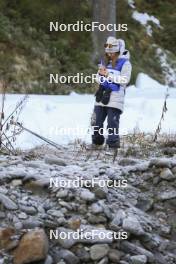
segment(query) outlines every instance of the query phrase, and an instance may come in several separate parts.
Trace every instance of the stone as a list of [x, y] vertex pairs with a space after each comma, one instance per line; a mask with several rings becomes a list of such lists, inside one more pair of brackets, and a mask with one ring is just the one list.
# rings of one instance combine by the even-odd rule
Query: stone
[[109, 205], [105, 204], [102, 200], [100, 201], [99, 202], [103, 209], [103, 212], [106, 217], [107, 218], [109, 219], [107, 220], [112, 220], [113, 218], [113, 214], [109, 207]]
[[148, 161], [144, 162], [146, 161], [141, 162], [143, 163], [139, 163], [135, 165], [129, 166], [127, 166], [128, 173], [129, 172], [145, 172], [148, 168], [149, 166], [149, 162]]
[[59, 198], [64, 198], [68, 196], [68, 190], [66, 189], [62, 190], [61, 190], [57, 192], [56, 197]]
[[172, 169], [173, 174], [175, 174], [176, 176], [176, 167], [175, 165]]
[[90, 253], [84, 248], [78, 248], [76, 252], [76, 254], [80, 260], [87, 263], [90, 259]]
[[131, 234], [138, 235], [143, 235], [145, 233], [139, 221], [138, 220], [135, 216], [129, 216], [123, 220], [123, 224], [122, 225], [123, 229], [131, 233]]
[[49, 155], [45, 156], [45, 163], [52, 165], [65, 166], [67, 166], [67, 162], [66, 164], [65, 160], [61, 159], [56, 156], [52, 155], [47, 156]]
[[169, 180], [167, 181], [171, 180], [176, 179], [176, 175], [175, 177], [172, 172], [169, 168], [164, 168], [161, 172], [160, 174], [160, 178], [165, 180]]
[[97, 214], [101, 213], [102, 211], [103, 213], [103, 209], [101, 205], [98, 204], [100, 203], [94, 203], [91, 205], [91, 209], [92, 213]]
[[72, 217], [74, 218], [69, 219], [68, 224], [69, 228], [73, 230], [76, 230], [80, 228], [81, 223], [81, 219], [77, 217]]
[[38, 227], [42, 227], [43, 225], [43, 223], [41, 221], [30, 218], [30, 219], [23, 220], [22, 223], [24, 229], [32, 229]]
[[97, 264], [108, 264], [109, 262], [108, 261], [108, 257], [104, 257], [104, 258], [100, 260]]
[[8, 192], [8, 189], [4, 187], [0, 187], [0, 193], [5, 194], [9, 193]]
[[135, 255], [137, 256], [132, 256], [131, 259], [132, 264], [146, 264], [147, 262], [147, 257], [144, 255]]
[[88, 222], [91, 224], [93, 224], [106, 223], [107, 221], [106, 217], [105, 217], [101, 215], [93, 215], [91, 214], [88, 218]]
[[154, 262], [154, 258], [155, 260], [154, 254], [148, 250], [145, 249], [140, 246], [139, 246], [134, 243], [126, 241], [122, 241], [121, 246], [120, 244], [120, 249], [125, 252], [129, 254], [144, 255], [148, 258], [147, 259], [148, 262], [153, 264]]
[[9, 171], [7, 174], [11, 177], [9, 178], [16, 179], [22, 179], [26, 176], [26, 172], [23, 168], [19, 168], [12, 171]]
[[78, 264], [79, 262], [79, 258], [74, 254], [70, 251], [65, 249], [62, 249], [64, 250], [60, 250], [58, 253], [58, 255], [61, 259], [65, 260], [67, 264]]
[[52, 220], [54, 221], [50, 220], [47, 219], [43, 221], [43, 224], [45, 228], [54, 229], [58, 227], [58, 225], [57, 221]]
[[37, 210], [32, 206], [19, 205], [20, 210], [25, 212], [26, 213], [30, 215], [35, 215], [37, 212]]
[[63, 213], [59, 210], [58, 210], [51, 209], [47, 211], [47, 214], [51, 215], [51, 216], [59, 218], [64, 216]]
[[23, 224], [22, 223], [18, 221], [18, 222], [15, 223], [14, 226], [16, 230], [21, 230], [23, 228]]
[[123, 220], [125, 219], [126, 215], [125, 211], [121, 209], [119, 209], [115, 215], [110, 225], [111, 225], [111, 228], [116, 231], [117, 229], [118, 231], [121, 225], [122, 227]]
[[53, 260], [51, 256], [49, 255], [48, 255], [44, 263], [45, 264], [52, 264], [53, 262]]
[[[85, 158], [78, 155], [73, 159], [72, 145], [67, 150], [63, 148], [61, 152], [48, 149], [44, 154], [43, 149], [37, 148], [38, 155], [32, 159], [38, 165], [33, 167], [25, 165], [25, 160], [20, 166], [16, 165], [0, 168], [0, 194], [4, 195], [17, 205], [18, 209], [15, 211], [5, 208], [0, 201], [0, 225], [4, 227], [12, 223], [16, 233], [7, 239], [6, 250], [0, 255], [0, 260], [6, 258], [4, 262], [11, 263], [12, 253], [18, 249], [22, 239], [30, 229], [46, 228], [47, 232], [58, 229], [78, 234], [77, 238], [72, 236], [61, 239], [53, 236], [50, 246], [50, 250], [42, 260], [34, 260], [27, 263], [57, 264], [62, 263], [93, 263], [100, 264], [117, 263], [122, 264], [145, 263], [147, 258], [147, 263], [174, 263], [171, 254], [176, 254], [173, 243], [176, 235], [175, 226], [176, 184], [176, 180], [166, 179], [171, 172], [176, 178], [176, 157], [168, 158], [172, 165], [160, 164], [147, 167], [152, 157], [157, 157], [153, 154], [147, 158], [140, 156], [136, 159], [133, 155], [128, 159], [124, 152], [113, 165], [111, 157], [106, 156], [106, 162], [101, 154], [98, 160], [95, 153], [85, 163]], [[127, 188], [109, 187], [87, 186], [85, 182], [93, 177], [106, 182], [109, 178], [117, 183], [125, 179], [129, 180]], [[62, 186], [50, 188], [48, 184], [50, 177], [65, 181], [75, 179], [82, 179], [84, 183], [76, 187], [66, 188]], [[46, 164], [43, 157], [46, 153], [56, 153], [54, 158], [62, 158], [68, 166], [62, 166], [55, 164]], [[96, 251], [100, 254], [96, 260], [91, 258], [92, 246], [102, 247], [102, 243], [110, 246], [105, 256], [105, 250]], [[9, 176], [8, 172], [17, 168], [22, 168], [26, 174], [24, 178]], [[162, 172], [170, 172], [167, 176], [162, 176]], [[158, 183], [154, 184], [155, 178], [158, 178]], [[11, 157], [7, 157], [7, 161], [11, 162]], [[169, 250], [167, 244], [173, 247]], [[4, 241], [0, 237], [0, 244]], [[87, 155], [85, 149], [83, 155]], [[97, 230], [96, 234], [91, 231]], [[131, 221], [130, 217], [136, 219]], [[121, 165], [118, 164], [121, 159]]]
[[137, 162], [135, 160], [127, 158], [123, 158], [117, 163], [122, 166], [135, 165]]
[[108, 254], [109, 260], [113, 262], [114, 263], [118, 263], [120, 260], [121, 256], [121, 252], [115, 249], [110, 249], [109, 253]]
[[109, 250], [109, 246], [106, 244], [102, 244], [98, 245], [95, 245], [91, 246], [90, 251], [90, 255], [92, 260], [99, 260], [106, 256], [108, 254]]
[[11, 244], [12, 242], [11, 237], [15, 235], [15, 229], [11, 227], [6, 227], [8, 228], [0, 228], [0, 249], [6, 249], [6, 250], [10, 248], [11, 248]]
[[43, 229], [37, 229], [39, 230], [34, 230], [30, 231], [23, 235], [23, 236], [20, 241], [19, 246], [15, 249], [13, 253], [14, 259], [14, 264], [23, 264], [37, 261], [44, 260], [47, 256], [48, 250], [49, 248], [48, 239]]
[[95, 200], [95, 194], [90, 191], [86, 189], [85, 189], [81, 191], [80, 198], [84, 200], [85, 201], [86, 201], [90, 202]]
[[166, 155], [174, 156], [172, 155], [176, 154], [176, 148], [174, 147], [165, 147], [167, 148], [163, 148], [163, 153]]
[[17, 210], [18, 208], [18, 206], [9, 198], [4, 194], [0, 193], [0, 203], [2, 203], [5, 208], [11, 210]]
[[176, 198], [175, 198], [168, 200], [166, 204], [166, 208], [167, 206], [168, 203], [168, 206], [173, 208], [174, 210], [176, 207]]
[[152, 159], [149, 164], [149, 167], [156, 166], [154, 167], [165, 168], [170, 168], [172, 167], [172, 163], [171, 160], [164, 158], [160, 159], [162, 158], [157, 158], [159, 159]]
[[163, 201], [172, 199], [176, 198], [176, 190], [175, 189], [171, 189], [169, 190], [168, 190], [161, 192], [157, 195], [158, 200], [159, 200]]
[[26, 213], [22, 212], [19, 214], [18, 215], [19, 219], [27, 219], [28, 217]]
[[[33, 160], [35, 161], [25, 161], [24, 166], [26, 167], [30, 167], [35, 169], [39, 168], [40, 169], [47, 169], [45, 170], [49, 169], [49, 165], [45, 164], [42, 160], [42, 162], [38, 160]], [[28, 176], [24, 178], [26, 179], [26, 178], [30, 179], [32, 175], [28, 174], [30, 175], [26, 175]]]
[[97, 198], [101, 199], [105, 199], [107, 195], [108, 191], [108, 188], [106, 187], [95, 186], [93, 189], [93, 191]]
[[144, 211], [145, 212], [146, 212], [152, 209], [154, 202], [154, 200], [153, 199], [149, 197], [150, 198], [145, 198], [139, 197], [138, 200], [136, 207]]
[[72, 246], [78, 242], [78, 240], [74, 238], [73, 233], [74, 231], [72, 229], [62, 228], [64, 227], [60, 227], [56, 230], [50, 230], [50, 239], [55, 239], [57, 244], [58, 244], [64, 248], [64, 249], [68, 249], [72, 247]]
[[170, 234], [171, 230], [171, 226], [167, 225], [161, 225], [160, 230], [159, 232], [161, 236], [166, 236]]
[[20, 179], [14, 179], [14, 181], [13, 179], [11, 183], [14, 187], [18, 186], [21, 186], [22, 184], [22, 180]]
[[25, 188], [31, 191], [35, 194], [43, 194], [41, 193], [45, 194], [48, 189], [47, 189], [49, 186], [50, 178], [45, 175], [44, 177], [43, 175], [43, 179], [31, 180], [30, 181], [25, 183]]
[[0, 219], [6, 218], [5, 217], [5, 213], [0, 211]]
[[37, 208], [38, 212], [43, 215], [44, 213], [45, 215], [45, 208], [44, 210], [43, 205], [39, 205]]

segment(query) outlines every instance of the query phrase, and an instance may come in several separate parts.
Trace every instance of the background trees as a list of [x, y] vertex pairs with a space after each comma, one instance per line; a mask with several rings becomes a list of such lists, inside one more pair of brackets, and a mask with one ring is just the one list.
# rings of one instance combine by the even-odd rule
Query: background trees
[[175, 53], [175, 44], [176, 29], [174, 25], [176, 13], [175, 8], [175, 0], [166, 1], [158, 0], [154, 2], [141, 0], [136, 0], [135, 4], [137, 12], [144, 12], [157, 17], [160, 21], [162, 28], [153, 27], [153, 34], [150, 38], [146, 33], [146, 28], [132, 18], [133, 9], [128, 5], [128, 0], [119, 1], [113, 0], [84, 0], [86, 1], [76, 0], [72, 1], [68, 0], [37, 0], [33, 1], [29, 0], [0, 0], [0, 76], [8, 78], [9, 90], [13, 92], [24, 92], [27, 88], [29, 92], [36, 93], [68, 93], [72, 88], [79, 92], [93, 92], [93, 87], [85, 85], [70, 86], [56, 85], [49, 85], [48, 80], [49, 73], [74, 74], [78, 72], [93, 73], [97, 70], [97, 64], [99, 55], [103, 50], [103, 45], [108, 34], [107, 32], [95, 32], [91, 34], [90, 32], [49, 32], [49, 21], [59, 21], [61, 23], [73, 23], [79, 20], [83, 20], [85, 24], [96, 20], [101, 23], [113, 23], [128, 24], [128, 32], [117, 32], [116, 36], [126, 39], [127, 47], [131, 53], [131, 57], [133, 68], [132, 83], [134, 83], [138, 73], [143, 72], [164, 83], [164, 78], [159, 57], [156, 56], [156, 51], [159, 46], [164, 52], [167, 50], [170, 65], [174, 68], [176, 58]]
[[[109, 24], [116, 24], [116, 16], [117, 12], [116, 7], [116, 0], [108, 0], [110, 1], [102, 0], [93, 0], [92, 3], [92, 7], [93, 21], [97, 21], [101, 23], [106, 25]], [[94, 48], [94, 54], [93, 59], [98, 58], [103, 51], [104, 50], [103, 45], [104, 44], [106, 39], [109, 35], [114, 36], [116, 36], [116, 32], [115, 31], [111, 32], [105, 31], [99, 31], [97, 28], [93, 33], [92, 31], [92, 36]]]

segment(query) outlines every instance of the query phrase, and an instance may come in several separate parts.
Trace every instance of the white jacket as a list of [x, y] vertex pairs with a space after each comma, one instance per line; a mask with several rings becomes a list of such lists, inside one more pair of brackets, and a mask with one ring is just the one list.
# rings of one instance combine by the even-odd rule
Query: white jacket
[[[115, 83], [119, 83], [120, 85], [120, 90], [118, 91], [112, 91], [110, 96], [110, 100], [108, 104], [106, 105], [105, 105], [100, 102], [99, 103], [95, 102], [95, 105], [97, 105], [105, 107], [111, 107], [119, 109], [123, 112], [124, 104], [125, 90], [130, 80], [131, 76], [132, 66], [129, 60], [130, 58], [130, 56], [129, 51], [125, 50], [125, 51], [121, 56], [120, 54], [119, 58], [126, 58], [127, 60], [123, 65], [121, 71], [122, 72], [109, 70], [109, 75], [113, 81]], [[100, 84], [99, 74], [97, 74], [97, 82]], [[119, 79], [123, 80], [123, 83], [119, 81], [116, 80], [120, 80]], [[124, 80], [124, 78], [125, 79], [125, 83]], [[120, 78], [119, 77], [120, 75]]]

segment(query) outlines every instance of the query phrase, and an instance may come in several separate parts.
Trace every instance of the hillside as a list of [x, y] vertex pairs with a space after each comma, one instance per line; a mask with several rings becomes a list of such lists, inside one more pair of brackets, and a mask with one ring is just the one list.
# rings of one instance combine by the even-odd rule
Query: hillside
[[[76, 74], [77, 72], [92, 73], [96, 72], [96, 64], [92, 60], [92, 43], [91, 34], [87, 32], [58, 32], [54, 34], [49, 32], [49, 21], [58, 20], [65, 23], [72, 23], [82, 19], [85, 23], [91, 21], [92, 12], [91, 1], [63, 1], [49, 0], [39, 1], [21, 0], [17, 1], [1, 0], [0, 3], [0, 75], [7, 80], [10, 92], [31, 93], [60, 94], [68, 94], [72, 89], [82, 93], [94, 91], [94, 86], [85, 84], [79, 85], [66, 84], [54, 85], [49, 84], [49, 73], [58, 73], [64, 75]], [[118, 23], [128, 23], [128, 32], [118, 34], [117, 37], [121, 37], [125, 39], [127, 43], [127, 47], [131, 53], [131, 58], [133, 66], [132, 84], [134, 84], [138, 73], [142, 72], [146, 73], [155, 79], [162, 83], [167, 83], [171, 86], [176, 85], [173, 79], [176, 67], [175, 42], [176, 30], [174, 26], [175, 12], [175, 1], [171, 0], [166, 2], [161, 0], [151, 1], [136, 0], [134, 4], [131, 0], [127, 1], [118, 1], [117, 12], [117, 19]], [[157, 18], [160, 24], [159, 26], [151, 20], [145, 25], [136, 20], [135, 11], [137, 16], [141, 13], [146, 13]]]

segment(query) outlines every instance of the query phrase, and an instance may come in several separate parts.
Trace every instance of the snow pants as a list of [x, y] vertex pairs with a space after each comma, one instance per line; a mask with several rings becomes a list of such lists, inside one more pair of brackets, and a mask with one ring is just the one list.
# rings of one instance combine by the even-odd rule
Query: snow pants
[[104, 126], [104, 122], [107, 116], [107, 132], [108, 136], [106, 142], [109, 146], [110, 147], [120, 147], [119, 128], [119, 124], [120, 116], [122, 112], [118, 109], [116, 108], [99, 106], [95, 106], [93, 115], [92, 120], [92, 129], [93, 127], [92, 142], [93, 144], [100, 145], [104, 144], [105, 139], [103, 133]]

